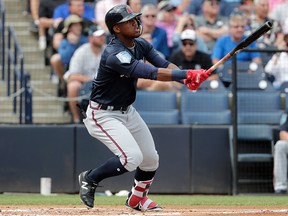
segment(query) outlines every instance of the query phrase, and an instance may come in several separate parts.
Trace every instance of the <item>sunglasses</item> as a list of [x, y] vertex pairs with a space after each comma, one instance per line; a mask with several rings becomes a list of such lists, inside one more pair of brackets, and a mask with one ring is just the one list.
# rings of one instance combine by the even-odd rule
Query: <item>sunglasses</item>
[[183, 47], [184, 46], [188, 46], [187, 45], [191, 46], [195, 45], [195, 42], [182, 42]]
[[146, 15], [143, 17], [150, 18], [148, 17], [154, 18], [157, 16], [155, 15]]

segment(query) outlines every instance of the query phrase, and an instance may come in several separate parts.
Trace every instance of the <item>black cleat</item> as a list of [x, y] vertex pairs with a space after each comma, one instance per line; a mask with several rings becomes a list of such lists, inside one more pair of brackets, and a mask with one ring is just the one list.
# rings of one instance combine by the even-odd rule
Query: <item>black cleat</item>
[[79, 184], [80, 186], [79, 193], [81, 201], [89, 208], [93, 208], [94, 206], [94, 198], [96, 187], [97, 189], [98, 184], [92, 181], [87, 179], [87, 172], [89, 171], [85, 171], [85, 172], [80, 173], [79, 178]]

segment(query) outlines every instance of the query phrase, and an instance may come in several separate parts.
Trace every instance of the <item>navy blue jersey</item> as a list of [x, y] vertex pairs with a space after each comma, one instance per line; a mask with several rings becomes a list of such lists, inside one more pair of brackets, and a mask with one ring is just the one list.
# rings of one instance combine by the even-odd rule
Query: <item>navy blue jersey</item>
[[[158, 68], [167, 68], [170, 62], [167, 61], [159, 56], [157, 52], [152, 45], [142, 38], [135, 39], [135, 46], [131, 49], [125, 46], [121, 41], [116, 38], [112, 38], [111, 42], [107, 46], [102, 55], [97, 75], [93, 82], [93, 86], [90, 100], [103, 104], [111, 106], [129, 106], [135, 101], [137, 84], [138, 78], [152, 79], [156, 79]], [[152, 64], [148, 64], [144, 62], [146, 60]]]

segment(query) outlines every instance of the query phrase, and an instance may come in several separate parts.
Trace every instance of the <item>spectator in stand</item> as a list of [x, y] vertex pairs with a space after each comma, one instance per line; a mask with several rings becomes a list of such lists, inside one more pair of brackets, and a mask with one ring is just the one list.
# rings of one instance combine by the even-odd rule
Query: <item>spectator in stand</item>
[[79, 123], [80, 121], [79, 113], [78, 109], [76, 105], [77, 101], [73, 100], [73, 98], [77, 97], [79, 93], [80, 88], [84, 85], [91, 84], [91, 80], [97, 75], [97, 71], [99, 67], [101, 55], [105, 47], [106, 41], [105, 31], [99, 27], [90, 29], [88, 38], [90, 42], [84, 44], [76, 50], [71, 59], [70, 64], [69, 70], [65, 73], [64, 77], [67, 82], [67, 96], [70, 100], [69, 101], [69, 105], [73, 120], [74, 123]]
[[177, 14], [180, 16], [184, 14], [187, 14], [188, 12], [189, 5], [192, 3], [194, 4], [194, 0], [170, 0], [170, 3], [174, 6], [176, 7], [175, 12]]
[[288, 0], [283, 0], [283, 2], [276, 5], [272, 12], [271, 11], [270, 17], [274, 20], [279, 22], [282, 28], [285, 24], [285, 21], [288, 16], [287, 12], [288, 10]]
[[[286, 52], [280, 52], [282, 53], [277, 53], [272, 56], [271, 61], [270, 59], [265, 67], [265, 72], [273, 76], [274, 80], [272, 84], [275, 89], [278, 90], [280, 89], [282, 83], [288, 81], [288, 64], [287, 66], [288, 58], [288, 53]], [[283, 27], [284, 38], [282, 42], [278, 44], [278, 49], [283, 50], [287, 50], [288, 48], [288, 19], [287, 17], [285, 24], [284, 29]]]
[[142, 15], [141, 18], [143, 29], [143, 34], [147, 33], [151, 34], [152, 38], [152, 44], [155, 49], [163, 54], [167, 59], [170, 54], [170, 51], [168, 46], [167, 35], [166, 31], [162, 28], [156, 26], [157, 17], [157, 13], [158, 11], [156, 6], [152, 4], [148, 4], [144, 5], [141, 11]]
[[[278, 44], [282, 42], [283, 40], [283, 33], [282, 35], [280, 24], [276, 21], [274, 21], [268, 17], [269, 13], [269, 0], [254, 0], [254, 4], [255, 12], [253, 13], [249, 16], [247, 16], [248, 20], [248, 27], [245, 33], [245, 35], [249, 35], [262, 25], [267, 21], [271, 21], [273, 23], [272, 28], [272, 29], [265, 34], [256, 41], [256, 45], [257, 47], [262, 49], [267, 48], [273, 48], [273, 49], [277, 48]], [[273, 53], [263, 52], [261, 52], [260, 54], [264, 65], [268, 62], [268, 60], [272, 58]]]
[[288, 120], [287, 113], [282, 116], [279, 129], [280, 130], [279, 135], [279, 139], [276, 143], [274, 149], [274, 170], [273, 168], [274, 176], [274, 188], [275, 194], [287, 194], [287, 166], [288, 146]]
[[269, 14], [271, 14], [271, 13], [277, 5], [283, 2], [285, 0], [269, 0]]
[[78, 15], [80, 17], [93, 21], [95, 21], [95, 16], [93, 8], [92, 8], [87, 4], [85, 4], [84, 0], [68, 0], [68, 3], [66, 3], [62, 4], [55, 8], [53, 16], [53, 27], [56, 28], [58, 27], [59, 23], [72, 14]]
[[[245, 22], [244, 17], [240, 14], [234, 14], [236, 15], [231, 15], [229, 22], [229, 29], [230, 33], [226, 35], [221, 36], [217, 41], [215, 44], [212, 55], [212, 61], [214, 64], [217, 62], [227, 54], [234, 48], [238, 45], [240, 41], [244, 40], [247, 37], [244, 35], [245, 31]], [[236, 55], [236, 59], [239, 61], [252, 61], [258, 64], [262, 63], [259, 52], [241, 52]], [[256, 48], [256, 43], [254, 42], [247, 47], [249, 48]], [[232, 61], [232, 59], [230, 59], [226, 61]]]
[[245, 0], [221, 0], [220, 2], [219, 0], [220, 6], [220, 11], [219, 13], [221, 16], [228, 17], [234, 12], [238, 11], [241, 5], [242, 4], [243, 4]]
[[202, 2], [204, 0], [192, 0], [192, 4], [191, 2], [188, 8], [188, 13], [193, 15], [198, 16], [202, 14], [202, 8], [201, 10]]
[[127, 0], [127, 5], [129, 5], [133, 12], [138, 13], [142, 12], [141, 11], [142, 5], [142, 1], [140, 0]]
[[97, 2], [95, 8], [96, 20], [97, 24], [98, 24], [105, 30], [108, 35], [109, 33], [108, 29], [105, 23], [105, 16], [108, 11], [108, 10], [117, 5], [122, 4], [126, 4], [127, 2], [127, 0], [101, 0]]
[[219, 0], [204, 0], [202, 4], [202, 15], [198, 16], [197, 15], [195, 21], [197, 35], [198, 35], [202, 38], [203, 38], [208, 48], [208, 52], [211, 53], [215, 43], [218, 38], [228, 33], [228, 19], [219, 15]]
[[280, 36], [281, 34], [281, 29], [280, 25], [277, 21], [273, 21], [272, 19], [268, 17], [269, 13], [269, 0], [254, 0], [255, 13], [251, 14], [249, 18], [249, 27], [248, 25], [249, 32], [246, 31], [247, 36], [253, 32], [267, 21], [271, 21], [273, 23], [272, 30], [271, 30], [257, 40], [257, 47], [262, 48], [264, 48], [268, 46], [272, 46], [276, 47], [279, 42], [279, 38], [282, 42], [284, 36]]
[[158, 15], [157, 19], [156, 26], [162, 28], [166, 31], [167, 35], [168, 45], [170, 52], [171, 53], [173, 49], [173, 42], [172, 38], [177, 24], [177, 16], [175, 12], [176, 7], [169, 3], [171, 2], [168, 1], [161, 1], [158, 5]]
[[29, 2], [29, 6], [32, 19], [33, 20], [30, 27], [30, 31], [34, 33], [38, 33], [39, 27], [39, 0], [30, 0]]
[[[174, 50], [177, 50], [181, 48], [181, 40], [180, 36], [183, 31], [187, 29], [195, 30], [194, 17], [195, 16], [188, 14], [186, 14], [179, 17], [176, 28], [173, 35], [173, 42]], [[207, 53], [208, 53], [208, 49], [203, 39], [199, 36], [197, 36], [197, 50]]]
[[[169, 61], [177, 65], [181, 69], [200, 69], [198, 68], [209, 69], [212, 65], [212, 63], [210, 55], [206, 53], [197, 50], [197, 38], [196, 33], [194, 30], [190, 29], [185, 29], [181, 34], [181, 39], [182, 45], [180, 50], [174, 51], [171, 55], [169, 59]], [[214, 78], [218, 78], [216, 76], [212, 75]], [[211, 75], [210, 78], [211, 80]]]
[[48, 30], [52, 27], [53, 19], [52, 19], [54, 11], [55, 8], [61, 4], [65, 3], [67, 1], [65, 0], [49, 0], [51, 1], [44, 0], [40, 0], [39, 9], [39, 30], [38, 34], [39, 38], [38, 42], [40, 51], [41, 50], [45, 50], [47, 45], [51, 40]]
[[53, 15], [53, 23], [52, 25], [55, 30], [53, 36], [53, 47], [56, 51], [63, 37], [62, 31], [64, 27], [64, 21], [68, 16], [73, 15], [77, 15], [83, 19], [83, 25], [84, 29], [89, 28], [89, 26], [94, 24], [95, 20], [95, 16], [94, 11], [89, 5], [85, 4], [84, 0], [68, 0], [68, 3], [62, 4], [55, 8]]
[[88, 38], [82, 34], [82, 25], [83, 19], [76, 15], [69, 15], [64, 21], [64, 28], [62, 31], [63, 35], [64, 33], [64, 37], [61, 41], [56, 53], [55, 54], [51, 56], [50, 62], [53, 69], [55, 71], [59, 78], [61, 87], [64, 88], [64, 81], [63, 76], [65, 72], [69, 67], [69, 64], [72, 56], [76, 49], [86, 42], [88, 42]]

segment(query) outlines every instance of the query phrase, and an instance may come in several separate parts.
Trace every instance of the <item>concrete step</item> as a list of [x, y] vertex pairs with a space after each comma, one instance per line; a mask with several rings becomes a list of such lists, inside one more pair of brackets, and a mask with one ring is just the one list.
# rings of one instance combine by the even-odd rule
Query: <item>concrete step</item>
[[[33, 124], [70, 124], [71, 122], [71, 116], [67, 113], [63, 113], [62, 115], [56, 114], [51, 114], [47, 115], [46, 113], [34, 113], [32, 119], [33, 117]], [[18, 114], [10, 113], [0, 113], [0, 122], [5, 124], [9, 123], [18, 124], [19, 122], [19, 118]], [[24, 119], [23, 122], [24, 124]]]
[[[71, 117], [69, 113], [64, 111], [64, 105], [68, 99], [57, 97], [58, 85], [51, 82], [50, 78], [51, 76], [51, 70], [50, 66], [45, 66], [44, 52], [38, 49], [38, 38], [36, 34], [30, 32], [30, 27], [32, 20], [31, 15], [26, 12], [27, 3], [26, 0], [4, 0], [4, 4], [6, 11], [6, 33], [6, 39], [8, 34], [7, 29], [8, 26], [12, 26], [14, 30], [24, 56], [24, 68], [31, 76], [30, 84], [32, 88], [33, 102], [32, 100], [33, 118], [33, 123], [38, 124], [65, 124], [70, 123]], [[13, 98], [6, 97], [7, 89], [7, 82], [0, 82], [0, 123], [19, 123], [19, 114], [15, 114], [12, 112], [13, 104]], [[13, 73], [11, 70], [11, 78], [13, 78]], [[13, 87], [13, 82], [11, 82], [11, 90]]]

